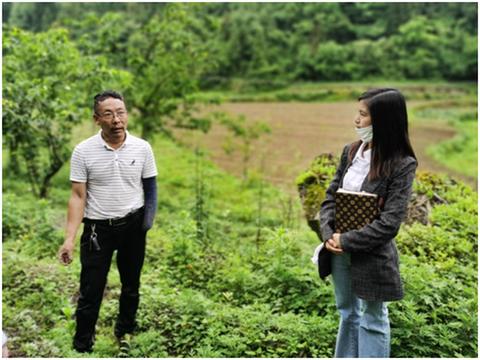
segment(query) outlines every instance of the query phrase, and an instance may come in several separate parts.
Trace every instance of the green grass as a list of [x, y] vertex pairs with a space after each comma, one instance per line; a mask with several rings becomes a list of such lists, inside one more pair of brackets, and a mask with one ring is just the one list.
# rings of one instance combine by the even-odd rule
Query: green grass
[[458, 132], [453, 139], [433, 145], [427, 149], [427, 154], [440, 163], [444, 164], [447, 167], [475, 179], [478, 175], [477, 158], [478, 150], [477, 121], [470, 121], [457, 125], [456, 128]]
[[[338, 321], [331, 281], [321, 282], [309, 258], [319, 240], [307, 227], [304, 220], [291, 215], [300, 213], [301, 206], [298, 200], [270, 185], [264, 184], [263, 213], [258, 217], [260, 185], [258, 176], [243, 181], [222, 171], [206, 158], [161, 137], [155, 137], [151, 142], [157, 160], [159, 199], [155, 225], [148, 235], [146, 259], [142, 276], [141, 303], [138, 318], [141, 331], [129, 339], [130, 349], [127, 353], [121, 352], [113, 337], [113, 327], [118, 308], [120, 282], [116, 267], [112, 267], [97, 326], [97, 339], [94, 354], [82, 356], [71, 349], [80, 270], [78, 243], [73, 264], [63, 268], [54, 257], [63, 237], [63, 226], [70, 189], [68, 164], [55, 176], [49, 198], [45, 200], [34, 199], [24, 178], [11, 178], [4, 169], [3, 190], [3, 290], [2, 295], [3, 327], [9, 336], [9, 347], [15, 357], [332, 357]], [[405, 299], [389, 305], [392, 327], [392, 357], [477, 357], [477, 194], [469, 187], [430, 175], [420, 174], [415, 185], [415, 193], [433, 199], [436, 195], [446, 200], [445, 204], [435, 205], [427, 225], [417, 223], [402, 227], [397, 241], [406, 293]], [[459, 90], [458, 104], [447, 108], [424, 107], [416, 110], [419, 120], [454, 126], [467, 138], [454, 140], [443, 156], [454, 166], [464, 160], [467, 168], [476, 158], [476, 124], [471, 115], [476, 113]], [[203, 174], [203, 210], [199, 218], [197, 207], [198, 166]], [[75, 130], [74, 143], [96, 131], [88, 123]], [[316, 91], [313, 84], [299, 84], [295, 91]], [[350, 89], [344, 84], [329, 84], [330, 91]], [[207, 236], [197, 236], [198, 224], [202, 225]], [[324, 164], [325, 175], [335, 170]], [[438, 153], [446, 144], [438, 144]]]
[[360, 94], [370, 87], [394, 87], [403, 92], [408, 101], [415, 100], [425, 100], [429, 101], [447, 99], [461, 99], [467, 97], [476, 97], [477, 92], [476, 83], [466, 82], [449, 83], [438, 81], [388, 81], [376, 79], [359, 82], [312, 82], [290, 84], [286, 83], [272, 84], [271, 88], [257, 87], [247, 80], [239, 81], [233, 84], [229, 88], [209, 91], [203, 91], [193, 96], [197, 99], [204, 101], [251, 102], [282, 102], [293, 101], [310, 102], [355, 101]]
[[478, 168], [477, 164], [478, 152], [477, 106], [476, 101], [473, 97], [461, 100], [452, 100], [436, 101], [430, 104], [423, 104], [413, 109], [413, 117], [416, 123], [423, 123], [434, 124], [439, 127], [449, 127], [455, 129], [457, 133], [453, 138], [430, 146], [427, 150], [427, 154], [440, 163], [453, 170], [459, 173], [470, 177], [475, 180], [478, 175]]
[[[141, 304], [138, 317], [141, 332], [129, 339], [130, 351], [122, 353], [113, 339], [113, 326], [117, 312], [120, 280], [113, 264], [97, 327], [97, 340], [94, 353], [85, 357], [332, 357], [338, 321], [331, 282], [321, 282], [309, 258], [319, 240], [303, 223], [292, 222], [285, 210], [290, 197], [270, 185], [264, 185], [264, 209], [259, 228], [257, 214], [259, 187], [258, 178], [244, 182], [223, 172], [206, 159], [198, 159], [193, 152], [159, 136], [151, 142], [156, 156], [158, 169], [159, 209], [154, 228], [148, 234], [146, 259], [142, 277]], [[419, 178], [416, 190], [430, 197], [435, 193], [449, 202], [432, 213], [432, 224], [403, 227], [398, 242], [406, 291], [406, 300], [390, 304], [392, 327], [392, 357], [476, 356], [476, 301], [476, 193], [460, 184], [455, 185], [439, 178]], [[62, 223], [69, 194], [68, 170], [67, 166], [56, 176], [50, 199], [39, 201], [28, 194], [28, 186], [20, 179], [6, 179], [3, 203], [3, 326], [9, 336], [12, 355], [26, 357], [80, 357], [71, 347], [80, 268], [77, 245], [74, 263], [65, 268], [56, 261], [55, 253], [62, 241]], [[197, 237], [195, 206], [196, 167], [200, 160], [204, 175], [204, 222], [209, 238]], [[295, 200], [293, 212], [300, 211], [300, 202]], [[257, 243], [257, 232], [260, 228], [261, 239]], [[451, 247], [453, 243], [461, 244], [462, 248]]]

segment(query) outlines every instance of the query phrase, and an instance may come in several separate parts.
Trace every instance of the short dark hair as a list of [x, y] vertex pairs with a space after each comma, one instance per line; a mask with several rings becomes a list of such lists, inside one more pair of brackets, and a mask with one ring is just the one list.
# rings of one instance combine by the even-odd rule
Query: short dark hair
[[120, 93], [113, 90], [106, 90], [99, 93], [94, 96], [94, 103], [93, 107], [94, 113], [97, 113], [98, 106], [100, 102], [102, 102], [108, 98], [113, 98], [121, 100], [123, 102], [125, 102], [123, 97]]
[[369, 110], [371, 118], [373, 131], [372, 146], [372, 161], [369, 174], [370, 180], [383, 176], [387, 176], [391, 174], [395, 165], [396, 160], [406, 156], [410, 156], [416, 159], [415, 154], [410, 142], [408, 128], [408, 117], [405, 99], [401, 92], [396, 89], [390, 88], [374, 88], [367, 91], [358, 98], [359, 101], [363, 100], [366, 104]]

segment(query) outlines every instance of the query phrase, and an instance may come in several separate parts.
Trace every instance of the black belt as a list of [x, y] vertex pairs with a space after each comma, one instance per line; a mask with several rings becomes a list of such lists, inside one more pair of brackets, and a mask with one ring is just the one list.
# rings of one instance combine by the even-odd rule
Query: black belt
[[144, 208], [145, 207], [142, 207], [128, 214], [124, 217], [120, 218], [116, 218], [97, 220], [93, 219], [83, 218], [83, 222], [85, 223], [89, 223], [101, 225], [112, 226], [118, 226], [125, 225], [129, 222], [136, 216], [143, 212]]

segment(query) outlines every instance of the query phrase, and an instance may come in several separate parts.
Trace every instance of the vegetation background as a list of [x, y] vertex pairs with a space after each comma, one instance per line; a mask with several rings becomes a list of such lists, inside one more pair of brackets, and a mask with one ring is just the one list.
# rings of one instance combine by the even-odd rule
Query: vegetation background
[[[112, 332], [118, 304], [119, 278], [115, 269], [110, 273], [98, 324], [94, 357], [332, 357], [338, 322], [331, 281], [321, 282], [309, 258], [320, 240], [308, 229], [296, 186], [307, 186], [317, 197], [303, 206], [317, 206], [336, 166], [338, 150], [355, 136], [350, 130], [357, 95], [372, 86], [397, 86], [407, 96], [414, 145], [421, 161], [406, 225], [401, 228], [398, 239], [406, 298], [389, 306], [392, 325], [392, 357], [478, 357], [477, 310], [477, 3], [226, 3], [168, 4], [150, 3], [3, 3], [3, 122], [2, 328], [8, 333], [11, 355], [22, 357], [79, 357], [71, 348], [80, 266], [78, 257], [70, 267], [60, 266], [55, 253], [62, 242], [66, 208], [70, 190], [68, 160], [74, 145], [97, 131], [91, 120], [91, 98], [103, 88], [121, 89], [126, 96], [132, 132], [149, 140], [157, 158], [159, 199], [155, 228], [148, 234], [147, 257], [142, 279], [139, 333], [128, 339], [129, 347], [118, 347]], [[316, 158], [322, 152], [334, 154]]]

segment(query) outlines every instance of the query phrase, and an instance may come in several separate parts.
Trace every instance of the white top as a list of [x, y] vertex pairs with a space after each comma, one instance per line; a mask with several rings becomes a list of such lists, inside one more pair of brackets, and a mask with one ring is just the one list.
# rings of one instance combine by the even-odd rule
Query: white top
[[352, 162], [352, 163], [343, 179], [343, 189], [351, 191], [360, 191], [364, 180], [368, 173], [370, 169], [371, 155], [371, 149], [369, 149], [362, 153], [362, 152], [366, 145], [366, 143], [362, 142]]
[[150, 145], [144, 140], [131, 135], [127, 131], [125, 141], [119, 149], [113, 149], [103, 139], [100, 132], [77, 145], [74, 150], [71, 158], [70, 181], [87, 183], [87, 196], [84, 217], [91, 219], [99, 220], [122, 217], [144, 205], [144, 197], [142, 179], [157, 176], [157, 171], [153, 153]]

